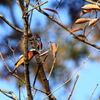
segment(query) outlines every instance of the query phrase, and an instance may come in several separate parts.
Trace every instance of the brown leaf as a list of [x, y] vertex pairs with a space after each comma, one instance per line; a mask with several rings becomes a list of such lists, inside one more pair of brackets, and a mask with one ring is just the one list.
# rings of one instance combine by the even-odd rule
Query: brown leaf
[[51, 47], [50, 48], [52, 52], [54, 59], [56, 57], [57, 51], [57, 46], [55, 45], [56, 44], [50, 41], [49, 44], [50, 42]]
[[94, 11], [92, 10], [84, 10], [80, 13], [80, 17], [81, 16], [89, 12]]
[[[85, 40], [86, 38], [86, 36], [81, 34], [80, 34], [78, 35], [77, 35], [80, 39]], [[75, 38], [77, 38], [76, 36]]]
[[47, 8], [42, 8], [42, 9], [50, 11], [55, 13], [57, 14], [59, 13], [55, 10]]
[[100, 19], [97, 18], [93, 19], [90, 21], [88, 26], [90, 26], [96, 23], [96, 22]]
[[75, 32], [80, 30], [84, 30], [81, 28], [76, 28], [71, 30], [73, 32]]
[[80, 18], [76, 20], [75, 23], [76, 24], [81, 24], [92, 20], [88, 18]]
[[90, 4], [88, 4], [82, 7], [81, 8], [85, 10], [100, 10], [100, 9], [98, 5]]
[[86, 37], [87, 36], [83, 35], [79, 34], [81, 35], [76, 35], [82, 39], [86, 39]]

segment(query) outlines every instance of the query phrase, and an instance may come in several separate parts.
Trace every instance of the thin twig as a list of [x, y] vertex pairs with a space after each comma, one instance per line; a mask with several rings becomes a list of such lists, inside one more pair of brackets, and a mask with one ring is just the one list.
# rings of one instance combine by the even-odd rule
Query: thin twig
[[39, 7], [49, 2], [47, 1], [37, 6], [35, 6], [30, 10], [26, 12], [26, 13], [30, 12]]
[[91, 100], [92, 97], [96, 90], [98, 86], [98, 84], [96, 84], [96, 86], [93, 91], [89, 99], [87, 100]]
[[44, 52], [39, 55], [41, 57], [48, 54], [50, 51], [51, 50], [48, 50]]
[[[30, 16], [29, 23], [29, 27], [31, 27], [32, 17], [33, 14], [33, 10], [32, 9]], [[35, 6], [39, 3], [37, 2], [33, 5]]]
[[36, 78], [37, 78], [40, 67], [44, 64], [42, 63], [38, 68], [33, 82], [33, 88], [35, 86]]
[[83, 66], [88, 60], [92, 54], [92, 52], [91, 52], [87, 59], [83, 62], [81, 66], [77, 69], [69, 79], [61, 85], [51, 93], [42, 100], [46, 100], [44, 99], [48, 98], [48, 96], [49, 96], [55, 92], [59, 89], [70, 81], [75, 75]]
[[[42, 64], [38, 67], [35, 77], [33, 83], [33, 87], [35, 87], [36, 79], [38, 75], [39, 69], [40, 71], [40, 67], [45, 63], [45, 61], [48, 56], [47, 54], [45, 58], [45, 59], [44, 59]], [[36, 95], [37, 89], [34, 94], [33, 98], [35, 98], [35, 93]], [[34, 90], [34, 89], [33, 88], [33, 90]]]
[[21, 88], [20, 90], [21, 86], [22, 85], [18, 84], [19, 94], [19, 100], [21, 100]]
[[63, 0], [58, 1], [60, 2], [57, 1], [58, 3], [56, 7], [56, 9], [59, 7], [62, 1]]
[[94, 50], [95, 51], [100, 52], [100, 50], [98, 50], [90, 46], [90, 48]]
[[23, 33], [23, 30], [20, 29], [11, 24], [10, 22], [6, 20], [2, 14], [0, 14], [0, 18], [4, 21], [11, 27], [15, 30], [19, 32]]
[[12, 72], [7, 65], [0, 51], [0, 55], [2, 60], [3, 61], [6, 68], [9, 72]]
[[56, 61], [56, 59], [55, 57], [50, 71], [50, 72], [48, 76], [47, 80], [49, 80], [52, 72], [54, 68], [54, 65]]
[[20, 90], [23, 96], [24, 100], [26, 100], [26, 98], [21, 87], [20, 86]]
[[96, 5], [100, 6], [100, 3], [90, 0], [83, 0], [85, 1], [92, 4], [96, 4]]
[[49, 80], [54, 68], [54, 65], [56, 61], [56, 57], [58, 48], [58, 44], [56, 47], [55, 43], [53, 46], [51, 43], [53, 42], [50, 42], [50, 43], [52, 50], [51, 48], [52, 51], [54, 60], [49, 74], [47, 79]]
[[[35, 87], [35, 85], [38, 74], [39, 71], [41, 66], [44, 64], [42, 63], [38, 68], [33, 82], [33, 87]], [[35, 98], [35, 93], [36, 95], [37, 89], [34, 94], [33, 99]], [[34, 89], [33, 88], [33, 90], [34, 90]]]
[[69, 96], [67, 100], [71, 100], [70, 99], [72, 95], [77, 82], [79, 77], [79, 74], [78, 76], [77, 74], [76, 79], [73, 86]]
[[[0, 93], [1, 92], [8, 97], [14, 100], [18, 100], [18, 99], [14, 93], [12, 92], [0, 89]], [[11, 96], [7, 95], [9, 94], [13, 96]]]

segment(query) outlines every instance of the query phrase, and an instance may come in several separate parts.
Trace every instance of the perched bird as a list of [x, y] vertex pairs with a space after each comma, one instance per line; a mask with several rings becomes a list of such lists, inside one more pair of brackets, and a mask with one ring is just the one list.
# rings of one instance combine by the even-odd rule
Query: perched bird
[[[21, 67], [19, 66], [24, 64], [24, 57], [25, 56], [21, 55], [18, 60], [15, 64], [15, 66], [14, 70], [10, 73], [13, 74], [18, 67]], [[38, 55], [38, 51], [35, 50], [37, 49], [30, 49], [32, 50], [28, 51], [28, 58], [29, 62], [37, 53]]]

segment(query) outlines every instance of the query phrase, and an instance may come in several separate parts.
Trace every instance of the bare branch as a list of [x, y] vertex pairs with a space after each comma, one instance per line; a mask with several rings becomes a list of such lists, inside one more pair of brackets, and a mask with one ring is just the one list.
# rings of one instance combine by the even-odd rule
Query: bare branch
[[20, 29], [11, 24], [10, 22], [6, 20], [2, 14], [0, 14], [0, 18], [4, 21], [11, 27], [15, 30], [19, 32], [23, 33], [23, 30]]
[[49, 74], [47, 79], [49, 80], [51, 75], [54, 68], [54, 65], [56, 61], [56, 56], [53, 61], [53, 63]]
[[90, 0], [82, 0], [88, 2], [88, 3], [95, 4], [99, 6], [100, 6], [100, 3]]
[[[0, 93], [1, 92], [8, 97], [14, 100], [18, 100], [18, 99], [14, 93], [12, 92], [0, 89]], [[9, 94], [9, 95], [8, 96], [8, 94]], [[11, 95], [13, 96], [10, 96]]]
[[27, 13], [32, 11], [37, 8], [49, 2], [47, 1], [37, 6], [34, 6], [31, 10], [27, 11]]
[[73, 86], [69, 96], [67, 100], [71, 100], [70, 99], [73, 93], [74, 89], [79, 77], [79, 74], [78, 76], [77, 74], [76, 79]]
[[58, 1], [60, 2], [57, 1], [58, 3], [56, 7], [56, 10], [58, 8], [62, 1], [63, 0]]
[[24, 8], [24, 0], [19, 0], [19, 5], [22, 11], [23, 14]]
[[[33, 97], [31, 92], [31, 86], [30, 86], [30, 77], [29, 77], [29, 60], [28, 60], [28, 29], [29, 29], [29, 25], [28, 25], [28, 14], [26, 12], [28, 11], [28, 6], [27, 3], [30, 3], [28, 2], [26, 3], [26, 7], [24, 6], [23, 0], [19, 0], [19, 2], [22, 9], [22, 14], [23, 14], [23, 17], [22, 18], [23, 18], [23, 24], [24, 24], [24, 75], [25, 75], [26, 89], [27, 89], [27, 97], [28, 97], [28, 100], [33, 100]], [[28, 1], [30, 1], [28, 0]]]
[[92, 97], [96, 90], [98, 86], [98, 84], [97, 84], [92, 93], [89, 99], [87, 100], [91, 100]]
[[0, 54], [1, 58], [4, 63], [4, 64], [9, 72], [12, 72], [7, 65], [0, 51]]

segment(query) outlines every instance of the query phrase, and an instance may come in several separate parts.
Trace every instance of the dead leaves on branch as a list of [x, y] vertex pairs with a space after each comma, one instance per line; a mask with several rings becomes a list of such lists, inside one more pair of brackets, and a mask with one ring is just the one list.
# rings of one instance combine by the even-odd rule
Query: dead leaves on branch
[[55, 10], [47, 8], [42, 8], [42, 9], [50, 11], [55, 13], [57, 14], [59, 13]]
[[75, 23], [76, 24], [80, 24], [85, 23], [89, 21], [91, 21], [91, 19], [87, 18], [80, 18], [76, 20]]
[[87, 13], [91, 12], [95, 12], [100, 11], [100, 7], [98, 5], [92, 4], [88, 4], [86, 5], [82, 7], [80, 7], [84, 10], [80, 13], [80, 17], [81, 16]]
[[80, 13], [80, 17], [81, 16], [89, 12], [94, 11], [92, 10], [84, 10]]
[[76, 28], [71, 30], [73, 32], [79, 31], [84, 29], [80, 28]]
[[48, 8], [43, 8], [41, 9], [46, 10], [54, 13], [52, 17], [54, 17], [54, 14], [58, 14], [57, 15], [61, 22], [62, 22], [61, 18], [60, 18], [59, 14], [56, 10]]
[[85, 10], [100, 10], [100, 7], [98, 5], [92, 4], [88, 4], [82, 7], [81, 8]]
[[94, 18], [96, 19], [92, 19], [89, 23], [88, 26], [90, 26], [94, 24], [98, 21], [100, 20], [98, 18]]
[[88, 26], [90, 26], [94, 24], [98, 21], [100, 20], [97, 18], [92, 19], [88, 18], [80, 18], [76, 20], [75, 23], [76, 24], [82, 24], [88, 22], [89, 22]]
[[77, 35], [78, 37], [79, 38], [82, 40], [86, 40], [86, 36], [81, 34]]
[[[90, 32], [86, 34], [89, 34], [93, 28], [94, 29], [93, 27], [94, 27], [94, 25], [98, 25], [96, 24], [100, 20], [99, 18], [97, 18], [97, 13], [96, 13], [96, 17], [94, 19], [90, 19], [90, 18], [80, 18], [75, 21], [75, 24], [83, 24], [86, 23], [84, 29], [81, 28], [76, 28], [71, 30], [73, 32], [76, 32], [80, 30], [83, 30], [84, 33], [83, 34], [77, 35], [77, 37], [81, 38], [83, 40], [84, 39], [85, 41], [86, 37], [88, 36], [85, 34], [85, 31], [87, 27], [92, 26], [91, 30], [90, 30]], [[100, 11], [100, 7], [98, 5], [95, 5], [95, 4], [88, 4], [83, 6], [83, 7], [81, 7], [84, 10], [80, 13], [80, 16], [81, 16], [87, 13], [89, 13], [89, 12], [97, 12], [97, 11]], [[92, 13], [91, 13], [92, 14]], [[92, 25], [93, 25], [93, 26]]]
[[[85, 40], [86, 38], [86, 36], [81, 34], [77, 35], [77, 38], [78, 36], [81, 40]], [[76, 28], [71, 30], [72, 32], [76, 32], [82, 30], [83, 32], [83, 29], [81, 28]], [[75, 36], [74, 38], [76, 38]]]

